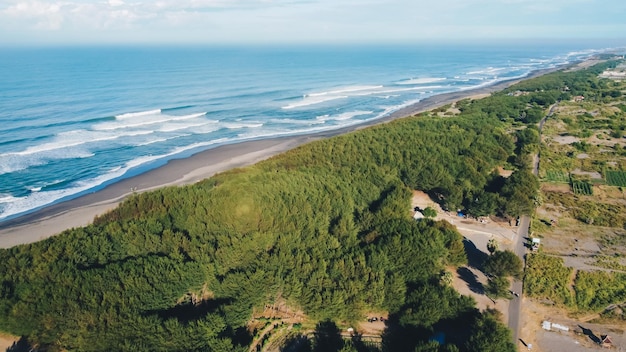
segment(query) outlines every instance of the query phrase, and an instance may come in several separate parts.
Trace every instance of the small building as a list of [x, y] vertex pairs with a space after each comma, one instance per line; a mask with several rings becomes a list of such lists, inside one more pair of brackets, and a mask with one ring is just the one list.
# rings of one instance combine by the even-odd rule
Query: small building
[[423, 213], [418, 210], [416, 210], [413, 216], [414, 219], [416, 220], [420, 220], [424, 218], [424, 217]]
[[576, 96], [572, 99], [574, 99], [574, 102], [581, 102], [585, 99], [584, 96], [580, 95], [578, 96]]
[[609, 335], [601, 335], [601, 340], [600, 344], [602, 348], [612, 348], [613, 344], [613, 343]]

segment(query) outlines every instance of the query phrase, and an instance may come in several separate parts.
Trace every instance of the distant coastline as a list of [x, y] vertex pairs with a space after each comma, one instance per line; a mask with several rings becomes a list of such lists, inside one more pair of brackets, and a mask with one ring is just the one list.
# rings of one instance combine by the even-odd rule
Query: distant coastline
[[192, 184], [230, 169], [251, 165], [309, 142], [342, 134], [401, 118], [407, 117], [467, 98], [478, 97], [504, 89], [518, 82], [560, 70], [580, 63], [574, 63], [558, 67], [534, 71], [525, 77], [499, 82], [489, 86], [431, 96], [411, 105], [398, 110], [385, 117], [360, 124], [319, 133], [254, 140], [219, 146], [208, 150], [202, 151], [184, 159], [173, 159], [162, 166], [129, 178], [122, 179], [99, 190], [73, 199], [53, 204], [12, 219], [0, 222], [0, 248], [8, 248], [18, 245], [36, 242], [60, 233], [68, 229], [89, 225], [97, 215], [101, 215], [114, 208], [128, 196], [136, 192], [143, 192], [162, 187]]

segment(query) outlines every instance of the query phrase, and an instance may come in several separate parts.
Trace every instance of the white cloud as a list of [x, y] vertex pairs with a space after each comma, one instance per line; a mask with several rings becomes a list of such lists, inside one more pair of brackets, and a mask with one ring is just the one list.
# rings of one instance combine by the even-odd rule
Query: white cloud
[[[47, 30], [60, 29], [64, 26], [75, 28], [98, 29], [108, 28], [119, 25], [130, 27], [136, 23], [148, 19], [160, 19], [167, 23], [176, 23], [182, 25], [186, 22], [184, 17], [188, 16], [192, 19], [196, 18], [198, 13], [204, 13], [209, 14], [214, 12], [252, 10], [262, 10], [267, 8], [283, 6], [298, 3], [291, 0], [162, 0], [155, 2], [146, 2], [138, 0], [127, 1], [121, 0], [89, 1], [31, 0], [19, 0], [3, 9], [0, 4], [0, 16], [5, 16], [12, 19], [27, 19], [33, 27]], [[172, 21], [172, 17], [178, 20]]]
[[9, 6], [1, 12], [9, 17], [25, 19], [32, 21], [35, 28], [45, 30], [52, 30], [59, 29], [63, 22], [64, 17], [62, 11], [64, 3], [56, 2], [52, 3], [40, 1], [22, 1]]
[[[616, 14], [625, 12], [624, 0], [594, 0], [442, 0], [435, 1], [417, 0], [150, 0], [0, 0], [0, 41], [10, 36], [2, 34], [16, 32], [48, 38], [53, 33], [62, 41], [64, 37], [84, 40], [94, 37], [111, 42], [145, 41], [149, 42], [186, 40], [203, 42], [326, 41], [375, 41], [396, 40], [400, 41], [444, 38], [505, 37], [509, 35], [544, 37], [585, 35], [604, 31], [613, 36], [623, 27], [623, 19]], [[613, 30], [607, 29], [606, 24], [613, 24]]]
[[75, 30], [99, 30], [118, 27], [131, 27], [141, 19], [154, 17], [145, 11], [137, 4], [127, 3], [122, 0], [109, 0], [105, 2], [49, 1], [19, 1], [0, 11], [0, 15], [15, 20], [26, 20], [26, 24], [31, 26], [31, 29], [54, 30], [70, 29]]

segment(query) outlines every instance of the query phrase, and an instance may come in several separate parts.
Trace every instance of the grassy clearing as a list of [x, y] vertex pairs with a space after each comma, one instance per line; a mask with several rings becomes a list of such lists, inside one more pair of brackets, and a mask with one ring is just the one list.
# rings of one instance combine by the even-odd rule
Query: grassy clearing
[[528, 255], [524, 280], [524, 292], [531, 297], [548, 300], [558, 305], [564, 305], [568, 306], [574, 304], [574, 298], [570, 290], [570, 277], [573, 269], [564, 266], [562, 258], [547, 255], [539, 253]]
[[626, 301], [626, 274], [615, 272], [593, 271], [578, 271], [574, 277], [573, 269], [563, 265], [563, 259], [539, 253], [528, 255], [527, 266], [524, 282], [524, 290], [528, 296], [547, 301], [560, 306], [567, 306], [579, 312], [601, 312], [612, 304], [618, 304]]
[[626, 265], [621, 264], [621, 263], [618, 258], [606, 256], [600, 256], [596, 258], [595, 259], [591, 264], [598, 267], [603, 268], [620, 271], [622, 271], [626, 273]]

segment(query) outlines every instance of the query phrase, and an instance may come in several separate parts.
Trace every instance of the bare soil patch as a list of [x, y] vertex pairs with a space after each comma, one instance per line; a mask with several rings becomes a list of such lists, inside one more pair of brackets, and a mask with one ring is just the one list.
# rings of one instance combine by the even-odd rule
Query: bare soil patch
[[[568, 316], [564, 309], [539, 303], [525, 299], [523, 306], [523, 314], [520, 338], [524, 343], [533, 345], [533, 351], [549, 352], [556, 351], [579, 352], [607, 350], [601, 348], [594, 340], [603, 335], [609, 335], [614, 343], [613, 349], [626, 346], [626, 323], [618, 323], [596, 324], [592, 322], [584, 322]], [[569, 332], [550, 331], [542, 330], [542, 321], [549, 321], [569, 328]], [[520, 341], [519, 346], [520, 351], [526, 349]]]
[[428, 207], [432, 207], [439, 213], [443, 212], [443, 211], [439, 204], [432, 200], [426, 193], [422, 191], [414, 190], [411, 204], [412, 208], [412, 214], [415, 208], [424, 209]]
[[541, 190], [544, 192], [550, 192], [569, 193], [573, 193], [571, 190], [570, 186], [567, 184], [541, 183]]
[[513, 172], [513, 170], [506, 170], [501, 166], [497, 168], [497, 170], [498, 174], [503, 177], [506, 178], [510, 177]]
[[626, 145], [626, 141], [622, 138], [614, 138], [610, 137], [609, 132], [610, 131], [600, 131], [605, 134], [603, 135], [604, 139], [597, 138], [597, 134], [588, 138], [587, 141], [590, 144], [599, 146], [612, 147], [617, 144], [622, 146]]
[[453, 280], [452, 285], [460, 294], [472, 297], [476, 302], [476, 307], [482, 311], [489, 309], [496, 309], [502, 313], [502, 322], [505, 323], [508, 321], [508, 310], [509, 300], [505, 299], [499, 299], [495, 301], [485, 295], [484, 288], [487, 284], [488, 279], [481, 271], [475, 268], [467, 266], [463, 266], [453, 272]]
[[279, 319], [284, 321], [287, 323], [301, 323], [306, 320], [307, 317], [302, 310], [295, 309], [287, 305], [283, 299], [278, 299], [276, 303], [272, 305], [268, 304], [264, 306], [263, 310], [257, 310], [253, 311], [253, 315], [254, 319]]
[[602, 202], [620, 204], [626, 204], [626, 189], [621, 189], [617, 187], [605, 185], [595, 185], [594, 188], [594, 197], [602, 201]]
[[[388, 312], [378, 311], [376, 312], [370, 312], [366, 313], [366, 319], [358, 323], [358, 327], [355, 327], [358, 333], [367, 336], [381, 336], [384, 331], [386, 327], [386, 322], [388, 318]], [[376, 318], [376, 320], [373, 319]]]
[[14, 346], [15, 346], [20, 339], [18, 336], [15, 336], [3, 333], [0, 333], [0, 351], [8, 351]]
[[[571, 171], [569, 172], [572, 174], [584, 176], [587, 176], [592, 179], [602, 179], [602, 175], [598, 172], [596, 172], [582, 171], [582, 170], [578, 168]], [[584, 155], [586, 159], [590, 156], [587, 154], [579, 154], [576, 158], [583, 159], [579, 156]]]
[[579, 142], [580, 140], [579, 138], [574, 136], [570, 136], [566, 135], [567, 136], [552, 136], [552, 139], [553, 141], [563, 145], [575, 143], [573, 142]]

